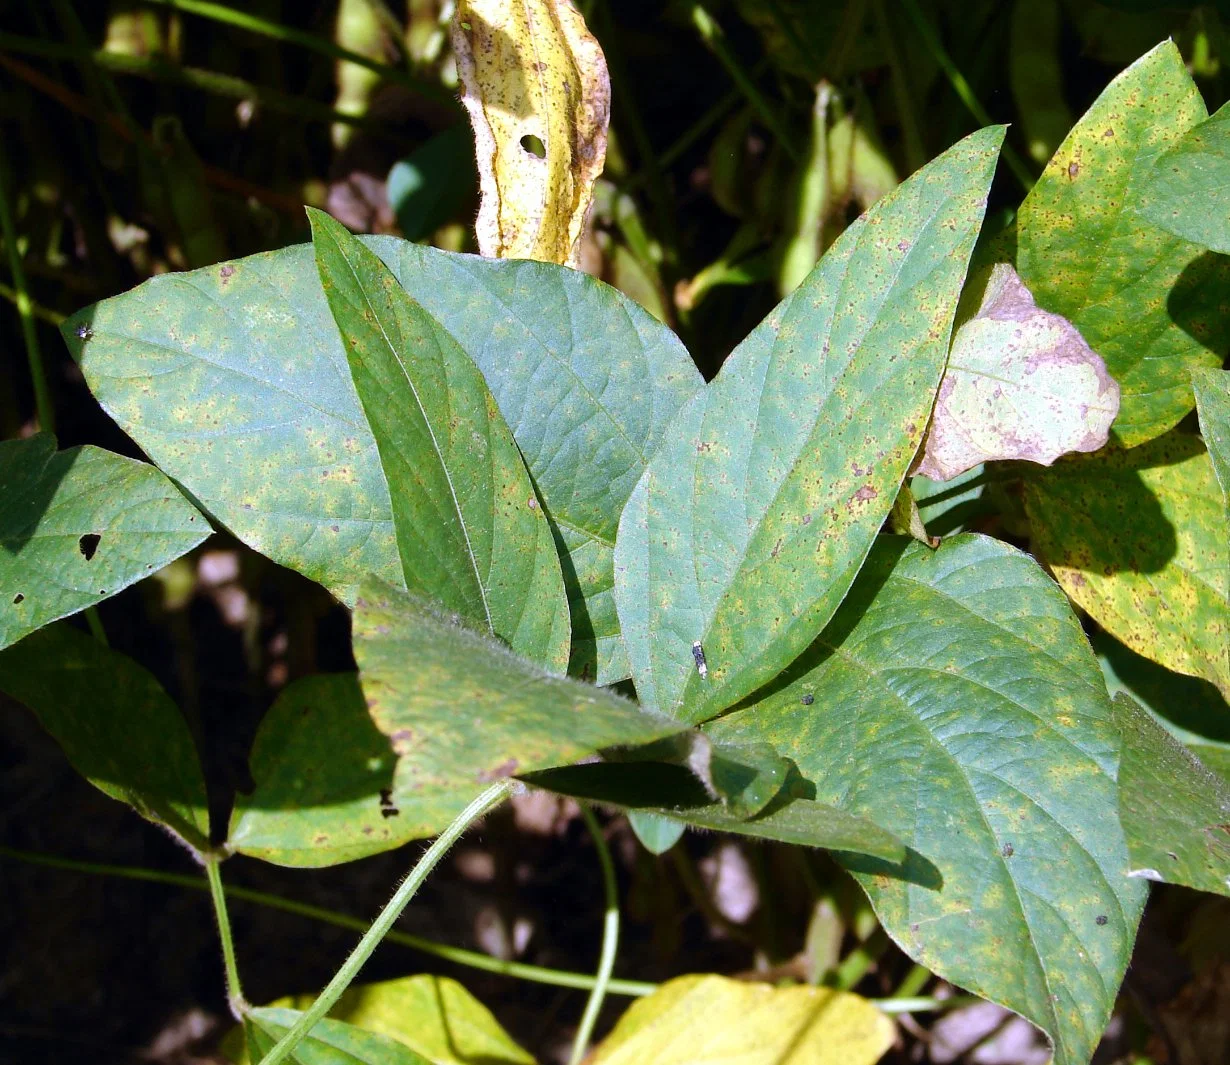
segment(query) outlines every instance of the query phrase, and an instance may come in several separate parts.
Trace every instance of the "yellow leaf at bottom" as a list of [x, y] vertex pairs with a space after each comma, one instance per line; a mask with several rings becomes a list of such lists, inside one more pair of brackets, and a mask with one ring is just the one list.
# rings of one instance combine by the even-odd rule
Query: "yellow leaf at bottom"
[[711, 975], [696, 975], [671, 980], [652, 995], [633, 1004], [592, 1057], [590, 1065], [708, 1065], [873, 1065], [894, 1042], [894, 1027], [890, 1019], [863, 998], [853, 994], [809, 986], [781, 988]]

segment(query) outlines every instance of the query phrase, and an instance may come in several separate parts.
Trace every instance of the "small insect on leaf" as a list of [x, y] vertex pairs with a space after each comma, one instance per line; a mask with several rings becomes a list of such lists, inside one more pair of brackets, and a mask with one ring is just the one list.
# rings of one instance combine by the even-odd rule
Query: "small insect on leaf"
[[94, 336], [93, 331], [88, 325], [82, 324], [77, 326], [76, 331], [76, 336], [83, 341], [88, 341]]
[[701, 642], [697, 641], [692, 644], [692, 654], [696, 665], [697, 671], [702, 680], [707, 677], [708, 670], [705, 655]]

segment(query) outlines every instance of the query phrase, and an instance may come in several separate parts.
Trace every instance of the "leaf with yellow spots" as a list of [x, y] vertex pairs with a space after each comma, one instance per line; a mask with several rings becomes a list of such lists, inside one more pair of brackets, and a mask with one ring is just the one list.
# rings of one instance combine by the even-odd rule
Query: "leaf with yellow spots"
[[[921, 438], [945, 363], [950, 331], [1003, 137], [1003, 128], [987, 128], [963, 140], [884, 198], [843, 234], [806, 280], [729, 356], [717, 378], [681, 410], [634, 491], [621, 517], [615, 552], [615, 599], [639, 697], [646, 705], [693, 722], [708, 719], [772, 679], [811, 642], [844, 597], [892, 505]], [[694, 644], [706, 657], [704, 674], [698, 667]]]
[[1230, 260], [1163, 230], [1150, 221], [1151, 174], [1158, 157], [1206, 119], [1206, 108], [1175, 44], [1167, 40], [1124, 71], [1104, 91], [1068, 135], [1021, 206], [1017, 218], [1017, 269], [1041, 308], [1066, 317], [1101, 358], [1121, 387], [1121, 404], [1112, 430], [1123, 446], [1136, 446], [1171, 429], [1193, 406], [1189, 372], [1197, 366], [1219, 366], [1230, 339], [1230, 319], [1223, 296], [1230, 284]]
[[639, 1065], [651, 1061], [658, 1065], [695, 1065], [720, 1062], [724, 1065], [874, 1065], [893, 1044], [895, 1035], [893, 1022], [861, 996], [826, 988], [808, 986], [778, 987], [713, 975], [688, 975], [671, 980], [649, 996], [634, 1003], [588, 1060], [591, 1065]]
[[1150, 221], [1171, 233], [1222, 254], [1230, 254], [1230, 210], [1226, 210], [1226, 194], [1230, 184], [1230, 107], [1223, 105], [1212, 117], [1189, 131], [1158, 159], [1150, 177], [1149, 198], [1146, 213]]
[[388, 485], [405, 586], [459, 613], [544, 667], [563, 674], [568, 662], [570, 630], [567, 602], [554, 538], [518, 448], [479, 370], [452, 336], [407, 294], [383, 262], [336, 220], [314, 209], [310, 215], [322, 286], [346, 346], [355, 385], [373, 432]]
[[604, 165], [610, 101], [609, 81], [603, 53], [570, 0], [459, 0], [452, 37], [466, 107], [474, 129], [481, 197], [476, 232], [481, 253], [489, 257], [533, 259], [577, 266], [582, 231], [591, 208], [593, 186]]
[[1192, 384], [1196, 399], [1201, 431], [1226, 505], [1228, 530], [1230, 530], [1230, 371], [1225, 371], [1202, 368], [1192, 373]]
[[630, 675], [612, 594], [614, 546], [620, 515], [647, 463], [683, 405], [703, 387], [704, 381], [678, 336], [620, 292], [585, 273], [548, 263], [491, 259], [445, 252], [389, 236], [364, 239], [392, 270], [411, 297], [441, 324], [480, 368], [528, 466], [560, 545], [573, 632], [570, 672], [606, 685]]
[[1114, 705], [1123, 743], [1120, 788], [1121, 816], [1131, 852], [1131, 875], [1154, 881], [1182, 884], [1198, 890], [1230, 895], [1230, 786], [1212, 772], [1125, 692], [1115, 696]]
[[606, 748], [637, 746], [684, 731], [680, 722], [647, 711], [612, 691], [551, 674], [492, 639], [410, 594], [373, 580], [363, 585], [354, 616], [353, 639], [363, 693], [376, 728], [388, 736], [398, 757], [391, 785], [403, 815], [414, 821], [422, 808], [436, 810], [454, 802], [451, 817], [493, 780], [570, 764]]
[[909, 955], [946, 979], [1010, 1008], [1044, 1029], [1054, 1045], [1056, 1065], [1085, 1065], [1105, 1028], [1128, 960], [1145, 896], [1145, 885], [1128, 877], [1128, 847], [1119, 819], [1119, 737], [1101, 673], [1066, 598], [1029, 555], [992, 538], [963, 534], [944, 540], [936, 551], [907, 538], [881, 537], [837, 614], [816, 641], [769, 689], [703, 729], [721, 742], [769, 743], [815, 786], [814, 800], [872, 820], [902, 838], [909, 850], [900, 865], [847, 855], [839, 857], [863, 885], [886, 931]]
[[1221, 495], [1208, 454], [1197, 437], [1176, 430], [1139, 448], [1068, 460], [1027, 479], [1025, 499], [1032, 530], [1034, 553], [1048, 566], [1069, 596], [1107, 631], [1141, 655], [1179, 673], [1203, 677], [1230, 696], [1230, 544]]

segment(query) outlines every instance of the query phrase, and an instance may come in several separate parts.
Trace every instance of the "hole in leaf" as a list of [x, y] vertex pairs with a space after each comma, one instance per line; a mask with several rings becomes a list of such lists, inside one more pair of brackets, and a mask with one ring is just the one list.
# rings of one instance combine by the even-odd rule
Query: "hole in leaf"
[[25, 596], [21, 593], [17, 593], [13, 600], [13, 604], [15, 605], [19, 604], [24, 601]]
[[95, 554], [101, 539], [101, 534], [83, 534], [79, 540], [79, 549], [81, 553], [87, 561], [91, 560]]
[[537, 136], [533, 134], [527, 134], [520, 139], [520, 146], [528, 153], [540, 159], [545, 159], [546, 151], [544, 142]]

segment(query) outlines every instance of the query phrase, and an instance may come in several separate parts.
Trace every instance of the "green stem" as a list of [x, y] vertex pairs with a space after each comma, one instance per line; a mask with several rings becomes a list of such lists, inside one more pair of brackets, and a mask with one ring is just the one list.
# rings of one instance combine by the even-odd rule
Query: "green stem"
[[87, 625], [94, 639], [104, 647], [110, 647], [109, 641], [97, 611], [96, 607], [89, 607], [84, 610], [84, 614]]
[[908, 1000], [918, 995], [932, 976], [931, 970], [919, 964], [915, 964], [892, 995], [892, 1000]]
[[415, 77], [403, 70], [340, 46], [325, 38], [264, 19], [245, 11], [207, 0], [142, 0], [148, 4], [164, 7], [205, 18], [283, 43], [294, 44], [329, 58], [354, 64], [373, 71], [386, 80], [400, 84], [427, 98], [450, 107], [456, 107], [454, 95], [442, 87]]
[[701, 3], [693, 3], [690, 12], [693, 24], [703, 41], [713, 53], [743, 94], [764, 124], [774, 135], [791, 159], [797, 161], [799, 157], [799, 151], [792, 138], [789, 130], [781, 121], [779, 115], [780, 108], [775, 108], [764, 96], [744, 69], [728, 44], [720, 26]]
[[27, 289], [21, 254], [16, 237], [13, 213], [7, 190], [8, 176], [7, 167], [0, 164], [0, 224], [11, 272], [16, 305], [21, 322], [21, 326], [34, 393], [36, 413], [40, 429], [49, 432], [55, 432], [54, 412], [34, 318], [34, 306]]
[[569, 1065], [578, 1065], [585, 1057], [589, 1042], [610, 982], [618, 947], [620, 923], [619, 900], [613, 861], [600, 824], [590, 808], [583, 803], [579, 808], [597, 850], [601, 868], [605, 901], [603, 940], [595, 981], [574, 1039]]
[[363, 965], [386, 935], [426, 878], [457, 839], [477, 820], [508, 797], [516, 785], [513, 781], [505, 779], [491, 786], [474, 799], [436, 839], [422, 856], [333, 978], [312, 1005], [260, 1061], [259, 1065], [276, 1065], [285, 1060], [316, 1023], [324, 1017], [351, 983]]
[[883, 928], [877, 928], [865, 941], [854, 948], [842, 961], [826, 985], [845, 991], [853, 989], [862, 979], [888, 948], [890, 941]]
[[[488, 955], [442, 944], [393, 929], [386, 937], [386, 941], [456, 964], [491, 973], [548, 985], [578, 990], [592, 990], [596, 983], [595, 976], [493, 958]], [[58, 869], [158, 883], [198, 891], [208, 891], [208, 886], [197, 877], [142, 868], [86, 862], [0, 847], [0, 856]], [[368, 922], [352, 916], [309, 904], [230, 884], [226, 889], [228, 897], [363, 933], [368, 927]], [[632, 997], [643, 997], [657, 990], [658, 984], [614, 979], [609, 982], [607, 992]]]
[[941, 1012], [977, 1004], [986, 1000], [973, 995], [952, 995], [945, 998], [932, 997], [894, 998], [870, 1001], [882, 1012], [890, 1015], [920, 1012]]
[[[902, 0], [904, 8], [914, 24], [923, 44], [943, 71], [954, 91], [970, 113], [981, 126], [993, 125], [990, 116], [977, 98], [968, 82], [946, 51], [930, 23], [919, 8], [915, 0]], [[1034, 177], [1011, 145], [1005, 143], [1002, 150], [1003, 158], [1027, 194], [1034, 184]]]
[[208, 857], [205, 862], [206, 873], [222, 948], [228, 1000], [232, 1013], [237, 1020], [241, 1020], [249, 1007], [243, 996], [237, 965], [232, 933], [226, 903], [226, 898], [220, 872], [221, 860], [215, 857]]
[[[27, 298], [28, 304], [34, 317], [58, 328], [67, 316], [35, 302]], [[0, 296], [20, 308], [20, 299], [17, 290], [0, 282]]]
[[0, 32], [0, 50], [94, 64], [113, 73], [131, 75], [196, 89], [224, 97], [250, 101], [271, 111], [290, 114], [308, 121], [337, 122], [370, 129], [391, 136], [388, 129], [362, 116], [349, 115], [301, 97], [253, 84], [240, 78], [208, 70], [184, 66], [162, 59], [135, 56], [102, 50], [83, 52], [72, 45]]
[[[593, 990], [598, 982], [595, 976], [498, 959], [476, 952], [444, 945], [392, 929], [385, 937], [387, 941], [457, 964], [488, 972], [552, 986], [578, 990]], [[205, 892], [212, 888], [197, 877], [143, 868], [81, 861], [0, 846], [0, 856], [41, 866], [76, 872], [150, 882]], [[261, 905], [343, 928], [362, 932], [368, 928], [367, 922], [332, 910], [229, 884], [224, 893], [231, 898]], [[947, 1010], [984, 1001], [976, 996], [956, 995], [945, 997], [870, 999], [881, 1011], [889, 1014]], [[606, 987], [607, 993], [633, 997], [645, 997], [658, 990], [659, 984], [611, 978]]]

